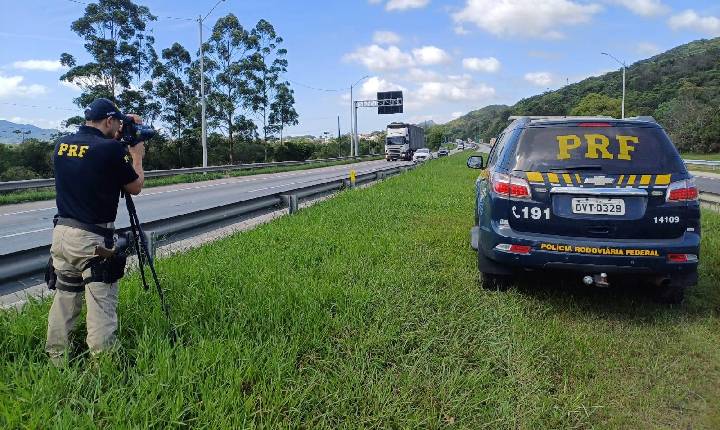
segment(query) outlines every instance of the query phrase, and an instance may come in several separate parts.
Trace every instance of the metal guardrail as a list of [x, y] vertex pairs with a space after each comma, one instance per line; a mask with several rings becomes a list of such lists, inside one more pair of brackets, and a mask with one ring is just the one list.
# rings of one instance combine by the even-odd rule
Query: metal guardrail
[[[215, 225], [226, 224], [241, 216], [268, 209], [288, 207], [290, 213], [297, 211], [297, 203], [301, 199], [353, 186], [345, 175], [316, 181], [311, 185], [298, 184], [295, 188], [278, 193], [236, 202], [211, 208], [158, 220], [142, 223], [143, 228], [150, 237], [159, 238], [181, 234], [185, 236], [192, 236], [193, 231], [205, 231]], [[8, 254], [0, 255], [0, 283], [42, 274], [49, 257], [50, 244]], [[361, 173], [356, 176], [355, 185], [382, 179], [386, 177], [404, 172], [415, 167], [414, 165], [385, 167], [369, 172]], [[167, 244], [173, 241], [167, 240]], [[128, 230], [125, 228], [118, 231]]]
[[[366, 156], [342, 157], [322, 159], [314, 159], [302, 161], [290, 161], [228, 165], [184, 168], [164, 170], [153, 170], [145, 172], [145, 178], [151, 178], [173, 176], [177, 175], [199, 173], [208, 173], [241, 170], [251, 170], [270, 167], [280, 167], [300, 165], [308, 165], [316, 163], [355, 160], [359, 160], [374, 157], [379, 155], [364, 155]], [[0, 182], [0, 192], [16, 191], [25, 189], [55, 187], [55, 182], [54, 178], [48, 178], [46, 179], [40, 179]]]
[[709, 167], [720, 168], [720, 161], [708, 160], [684, 160], [685, 164], [688, 165], [708, 166]]

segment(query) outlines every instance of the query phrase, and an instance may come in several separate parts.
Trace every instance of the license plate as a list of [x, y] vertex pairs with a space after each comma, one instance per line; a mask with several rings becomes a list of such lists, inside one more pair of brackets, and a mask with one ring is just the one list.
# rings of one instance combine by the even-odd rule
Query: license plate
[[604, 215], [621, 216], [625, 214], [625, 203], [623, 199], [581, 198], [572, 198], [572, 212], [576, 214]]

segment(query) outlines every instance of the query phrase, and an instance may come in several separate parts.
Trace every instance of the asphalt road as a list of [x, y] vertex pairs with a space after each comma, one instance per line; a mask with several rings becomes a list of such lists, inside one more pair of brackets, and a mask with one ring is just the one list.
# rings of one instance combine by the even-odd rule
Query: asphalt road
[[696, 176], [701, 173], [694, 172], [695, 176], [695, 180], [699, 190], [702, 192], [712, 193], [715, 194], [720, 195], [720, 177]]
[[[354, 169], [359, 173], [370, 172], [382, 167], [394, 165], [413, 164], [409, 162], [388, 162], [384, 160], [372, 161], [322, 168], [271, 174], [265, 174], [187, 184], [181, 184], [147, 189], [134, 199], [142, 222], [152, 221], [221, 205], [285, 191], [296, 184], [311, 185], [329, 178], [347, 178], [350, 170]], [[52, 219], [56, 212], [54, 201], [44, 201], [12, 205], [0, 206], [0, 255], [51, 244]], [[706, 174], [696, 172], [696, 183], [701, 191], [720, 195], [720, 175]], [[116, 227], [120, 228], [128, 226], [128, 217], [122, 201], [118, 213]]]
[[[193, 183], [150, 188], [144, 191], [134, 199], [141, 222], [147, 222], [210, 208], [230, 203], [273, 194], [287, 190], [297, 184], [310, 185], [332, 178], [348, 178], [350, 170], [354, 169], [359, 174], [394, 165], [408, 165], [412, 162], [388, 162], [384, 160], [371, 161], [344, 165], [271, 174], [265, 174]], [[51, 244], [52, 218], [57, 213], [54, 200], [21, 204], [0, 206], [0, 255]], [[116, 228], [128, 227], [128, 216], [123, 202], [121, 199], [117, 219]]]

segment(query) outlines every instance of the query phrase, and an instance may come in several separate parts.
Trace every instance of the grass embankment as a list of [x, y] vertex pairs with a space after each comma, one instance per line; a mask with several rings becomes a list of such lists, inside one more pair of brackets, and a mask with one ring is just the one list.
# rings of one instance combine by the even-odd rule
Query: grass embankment
[[[300, 170], [304, 170], [369, 161], [384, 158], [381, 156], [358, 160], [349, 160], [333, 162], [321, 162], [305, 165], [278, 167], [271, 167], [248, 170], [239, 170], [223, 172], [213, 172], [204, 174], [200, 173], [186, 174], [155, 178], [148, 178], [145, 183], [145, 188], [147, 188], [184, 183], [191, 183], [226, 178], [293, 171]], [[0, 194], [0, 205], [14, 204], [28, 202], [55, 199], [55, 192], [53, 188], [38, 189], [22, 190], [10, 193]]]
[[82, 355], [61, 371], [48, 364], [43, 352], [48, 302], [29, 304], [23, 313], [0, 313], [0, 428], [80, 427], [325, 428], [438, 428], [453, 426], [464, 428], [718, 428], [720, 424], [720, 289], [720, 215], [704, 212], [704, 241], [701, 282], [681, 307], [662, 306], [645, 297], [646, 292], [557, 287], [557, 282], [538, 276], [535, 285], [523, 285], [506, 292], [487, 292], [479, 286], [474, 253], [468, 247], [468, 232], [472, 222], [474, 172], [464, 167], [465, 154], [435, 161], [367, 189], [348, 191], [296, 214], [160, 262], [158, 266], [180, 331], [180, 345], [170, 347], [155, 293], [143, 293], [134, 274], [121, 284], [119, 352], [96, 363]]

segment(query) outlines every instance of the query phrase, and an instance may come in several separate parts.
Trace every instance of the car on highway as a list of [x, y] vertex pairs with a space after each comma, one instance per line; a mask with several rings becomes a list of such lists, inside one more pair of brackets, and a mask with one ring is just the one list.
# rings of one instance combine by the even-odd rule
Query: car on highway
[[657, 293], [657, 298], [666, 303], [681, 303], [687, 288], [697, 283], [701, 233], [697, 186], [666, 132], [651, 118], [518, 117], [498, 137], [486, 159], [481, 156], [470, 156], [467, 162], [468, 167], [482, 170], [476, 184], [475, 226], [471, 229], [471, 246], [477, 250], [478, 266], [484, 286], [506, 288], [516, 274], [531, 271], [558, 271], [573, 276], [586, 285], [606, 286], [619, 280], [648, 282]]
[[432, 154], [428, 148], [419, 148], [421, 149], [417, 149], [413, 155], [412, 161], [416, 163], [427, 161], [427, 160], [432, 159]]
[[440, 148], [437, 153], [438, 158], [439, 157], [448, 156], [449, 154], [449, 150], [446, 148]]
[[466, 150], [465, 149], [465, 145], [462, 143], [458, 143], [456, 149], [460, 151]]

